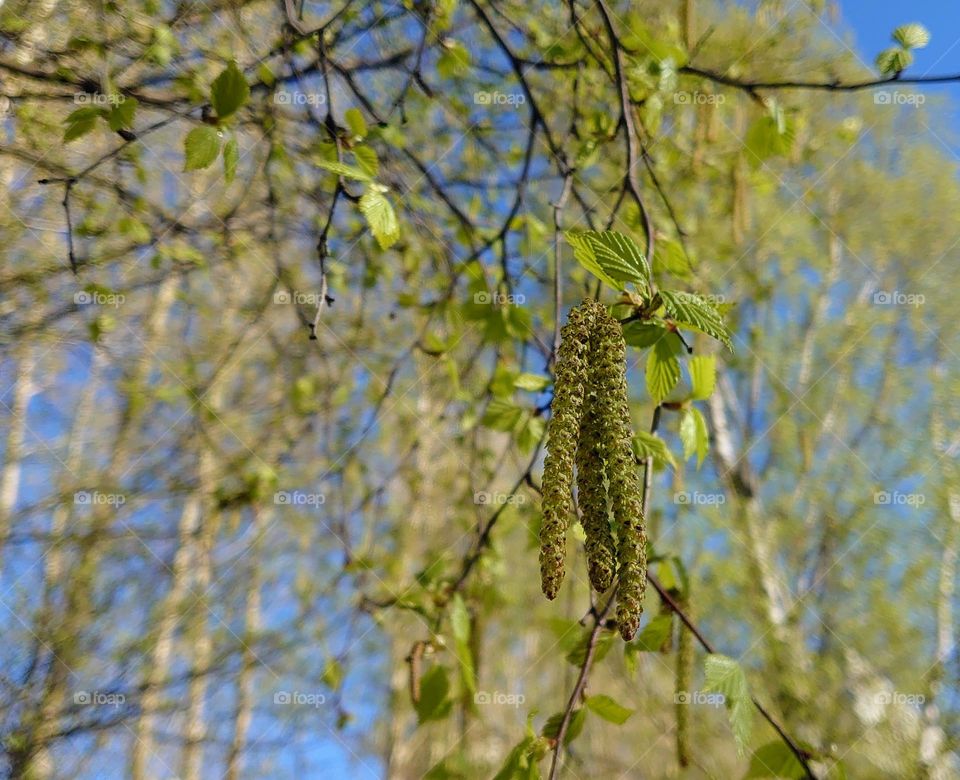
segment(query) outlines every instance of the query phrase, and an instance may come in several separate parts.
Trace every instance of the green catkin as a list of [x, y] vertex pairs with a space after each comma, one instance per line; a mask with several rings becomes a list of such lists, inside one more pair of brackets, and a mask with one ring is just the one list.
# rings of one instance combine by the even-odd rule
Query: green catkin
[[[576, 456], [578, 501], [585, 538], [589, 579], [594, 589], [601, 593], [610, 588], [615, 574], [616, 560], [616, 550], [611, 530], [605, 481], [605, 462], [609, 456], [598, 405], [598, 390], [596, 373], [593, 369], [597, 361], [597, 340], [592, 338], [589, 362], [591, 367], [587, 385], [580, 431], [580, 438]], [[592, 308], [594, 319], [607, 314], [600, 303], [591, 301], [583, 304]]]
[[618, 539], [618, 561], [617, 624], [622, 637], [628, 642], [633, 638], [639, 626], [646, 586], [646, 537], [642, 503], [642, 489], [632, 453], [632, 435], [626, 383], [625, 342], [620, 324], [604, 310], [596, 321], [593, 371], [597, 382], [597, 406], [602, 424], [603, 440], [608, 443], [609, 455], [607, 466], [609, 492]]
[[[688, 767], [691, 761], [689, 727], [690, 689], [695, 659], [694, 654], [695, 650], [692, 633], [680, 619], [677, 644], [675, 703], [677, 759], [680, 767]], [[688, 617], [691, 617], [689, 593], [681, 602], [681, 607]]]
[[587, 357], [595, 310], [587, 305], [572, 309], [561, 332], [561, 343], [557, 353], [554, 388], [542, 485], [543, 518], [540, 533], [540, 562], [542, 591], [549, 600], [555, 598], [563, 581], [566, 529], [571, 504], [574, 460], [579, 435], [585, 387], [588, 371]]

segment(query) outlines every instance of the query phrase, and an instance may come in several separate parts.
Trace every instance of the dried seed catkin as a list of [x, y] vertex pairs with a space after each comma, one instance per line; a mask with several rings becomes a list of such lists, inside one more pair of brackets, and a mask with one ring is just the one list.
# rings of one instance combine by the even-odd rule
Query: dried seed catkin
[[543, 516], [540, 534], [540, 554], [541, 586], [544, 594], [551, 600], [556, 597], [564, 576], [566, 526], [571, 504], [574, 460], [579, 436], [588, 365], [587, 360], [595, 309], [587, 306], [580, 306], [571, 310], [566, 324], [561, 331], [561, 343], [557, 353], [554, 388], [542, 484], [542, 497]]
[[596, 341], [593, 366], [597, 384], [597, 405], [601, 421], [602, 437], [609, 449], [607, 468], [610, 498], [618, 537], [618, 563], [617, 622], [623, 640], [630, 641], [638, 630], [646, 585], [646, 536], [642, 505], [642, 491], [632, 452], [632, 435], [626, 382], [625, 343], [620, 324], [604, 310], [602, 316], [597, 316], [594, 332]]
[[[597, 362], [597, 340], [591, 337], [591, 346], [588, 360], [590, 367], [584, 402], [579, 444], [576, 455], [578, 500], [584, 532], [590, 583], [596, 591], [603, 592], [610, 588], [615, 574], [616, 564], [616, 550], [610, 524], [606, 483], [606, 462], [609, 457], [608, 444], [604, 434], [597, 394], [599, 389], [594, 368]], [[606, 314], [602, 304], [589, 300], [584, 306], [591, 306], [595, 319]]]

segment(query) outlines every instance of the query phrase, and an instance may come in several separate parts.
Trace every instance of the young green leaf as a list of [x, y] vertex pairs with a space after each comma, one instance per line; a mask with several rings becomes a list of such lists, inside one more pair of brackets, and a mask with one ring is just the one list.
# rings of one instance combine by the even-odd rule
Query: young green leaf
[[699, 295], [686, 292], [661, 290], [660, 295], [663, 301], [668, 316], [679, 325], [701, 332], [718, 340], [732, 351], [732, 343], [730, 334], [717, 307]]
[[745, 780], [752, 778], [783, 778], [787, 780], [801, 780], [806, 777], [806, 772], [796, 757], [787, 745], [780, 739], [759, 747], [752, 755], [749, 768], [745, 776]]
[[63, 137], [63, 142], [69, 142], [85, 135], [94, 129], [97, 119], [105, 114], [105, 110], [94, 106], [85, 106], [74, 111], [63, 120], [65, 127]]
[[184, 139], [185, 159], [184, 171], [188, 171], [206, 168], [214, 162], [220, 152], [220, 135], [215, 128], [204, 125], [191, 130]]
[[709, 437], [705, 419], [700, 411], [694, 407], [689, 407], [684, 410], [681, 418], [679, 434], [684, 447], [684, 460], [689, 459], [693, 454], [697, 454], [697, 466], [700, 467], [708, 451], [709, 445]]
[[640, 249], [631, 237], [616, 231], [568, 231], [564, 234], [574, 250], [575, 258], [590, 272], [615, 289], [622, 290], [626, 282], [635, 283], [643, 293], [649, 292], [649, 283], [650, 273], [648, 264]]
[[452, 39], [448, 39], [443, 42], [443, 51], [437, 63], [438, 72], [444, 79], [465, 74], [471, 64], [471, 56], [469, 50], [461, 43]]
[[661, 339], [665, 337], [666, 332], [666, 327], [662, 322], [656, 321], [647, 322], [633, 321], [623, 326], [623, 333], [625, 341], [628, 345], [640, 348], [645, 348], [651, 346]]
[[[568, 724], [564, 740], [564, 744], [568, 744], [576, 738], [582, 731], [586, 717], [586, 711], [583, 707], [573, 712]], [[559, 712], [549, 717], [542, 730], [542, 735], [551, 739], [556, 739], [559, 734], [560, 727], [565, 713]]]
[[649, 393], [654, 402], [658, 404], [673, 390], [680, 378], [680, 364], [669, 341], [664, 338], [657, 342], [649, 352], [646, 367], [646, 384]]
[[628, 647], [634, 651], [651, 652], [659, 652], [671, 631], [673, 622], [671, 613], [655, 615]]
[[930, 37], [929, 31], [921, 24], [917, 23], [910, 23], [896, 28], [893, 33], [893, 39], [906, 49], [923, 48], [929, 43]]
[[224, 174], [226, 182], [230, 183], [234, 180], [239, 157], [237, 141], [235, 137], [231, 137], [224, 146], [223, 151], [223, 162]]
[[318, 160], [317, 165], [322, 168], [342, 176], [364, 182], [373, 182], [373, 177], [371, 174], [359, 167], [352, 166], [335, 160]]
[[461, 595], [457, 592], [451, 601], [451, 607], [450, 618], [457, 658], [459, 662], [462, 680], [467, 691], [472, 694], [476, 694], [475, 670], [470, 642], [471, 625], [468, 611]]
[[384, 194], [385, 188], [372, 182], [359, 201], [359, 208], [366, 218], [371, 230], [381, 249], [385, 250], [392, 246], [400, 237], [399, 225], [393, 208], [389, 201]]
[[530, 373], [522, 373], [513, 380], [513, 387], [522, 390], [536, 392], [544, 390], [549, 384], [551, 380], [547, 377]]
[[510, 432], [515, 430], [523, 415], [523, 409], [507, 401], [495, 399], [489, 403], [482, 419], [482, 424], [490, 429], [506, 432]]
[[876, 59], [876, 64], [879, 70], [882, 75], [895, 75], [906, 69], [913, 62], [913, 55], [909, 50], [899, 46], [888, 48], [880, 52]]
[[585, 703], [587, 707], [602, 718], [614, 724], [621, 725], [634, 713], [634, 710], [624, 707], [608, 696], [601, 694], [588, 697]]
[[134, 117], [138, 103], [136, 99], [132, 97], [122, 97], [110, 110], [105, 117], [111, 130], [115, 131], [132, 128]]
[[441, 720], [447, 716], [451, 710], [453, 702], [447, 698], [450, 688], [448, 676], [445, 667], [438, 665], [433, 665], [423, 676], [420, 682], [420, 699], [414, 706], [418, 716], [418, 721], [422, 724], [429, 721]]
[[712, 355], [696, 355], [688, 363], [688, 369], [690, 374], [692, 391], [691, 398], [695, 400], [706, 400], [713, 393], [716, 383], [716, 357]]
[[355, 146], [353, 151], [358, 167], [370, 176], [375, 177], [379, 172], [379, 159], [374, 149], [364, 145]]
[[677, 465], [676, 461], [666, 444], [660, 437], [645, 431], [638, 431], [632, 441], [633, 451], [636, 458], [640, 460], [650, 457], [661, 464], [675, 469]]
[[344, 117], [348, 127], [353, 137], [361, 139], [367, 135], [368, 128], [362, 113], [356, 108], [350, 108], [345, 113]]
[[232, 115], [248, 101], [250, 92], [249, 87], [243, 74], [238, 67], [235, 61], [231, 61], [214, 81], [211, 87], [211, 103], [219, 120], [225, 119]]
[[752, 726], [753, 707], [745, 675], [740, 665], [732, 658], [718, 654], [707, 655], [705, 666], [706, 685], [703, 692], [714, 692], [723, 694], [739, 755], [743, 755], [749, 743]]

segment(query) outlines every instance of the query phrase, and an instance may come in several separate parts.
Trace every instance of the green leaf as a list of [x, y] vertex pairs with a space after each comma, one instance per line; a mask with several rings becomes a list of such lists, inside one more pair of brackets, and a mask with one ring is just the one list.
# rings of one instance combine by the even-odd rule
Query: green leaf
[[225, 179], [227, 183], [231, 183], [235, 177], [239, 156], [237, 138], [231, 137], [224, 146], [223, 151], [223, 166]]
[[317, 165], [322, 168], [342, 176], [360, 181], [369, 182], [373, 182], [373, 176], [369, 173], [361, 168], [342, 163], [336, 160], [318, 160]]
[[795, 135], [793, 124], [784, 117], [781, 112], [779, 116], [762, 116], [753, 121], [747, 131], [744, 142], [749, 154], [749, 162], [755, 167], [768, 158], [787, 155], [791, 151]]
[[513, 387], [522, 390], [534, 392], [538, 392], [544, 390], [550, 383], [550, 379], [547, 377], [530, 373], [522, 373], [513, 380]]
[[453, 702], [447, 698], [450, 688], [448, 676], [445, 667], [438, 665], [433, 665], [422, 677], [420, 683], [420, 699], [414, 706], [421, 724], [430, 721], [441, 720], [447, 716], [451, 710]]
[[350, 108], [345, 113], [344, 117], [347, 124], [353, 137], [361, 139], [367, 135], [368, 129], [364, 118], [361, 112], [356, 108]]
[[722, 316], [715, 305], [698, 295], [686, 292], [661, 290], [660, 294], [669, 317], [679, 325], [701, 332], [716, 339], [732, 350], [731, 334], [723, 321]]
[[658, 341], [649, 352], [646, 367], [646, 383], [648, 391], [653, 401], [658, 404], [673, 390], [680, 378], [680, 364], [669, 341], [665, 338]]
[[706, 400], [713, 393], [716, 383], [716, 357], [712, 355], [697, 355], [689, 360], [688, 369], [690, 374], [692, 391], [691, 398], [695, 400]]
[[929, 43], [930, 37], [930, 33], [922, 24], [916, 23], [910, 23], [896, 28], [893, 33], [893, 39], [906, 49], [921, 48], [925, 47]]
[[762, 746], [753, 753], [745, 779], [754, 778], [785, 778], [789, 780], [801, 780], [806, 777], [806, 772], [794, 754], [783, 741], [778, 740]]
[[359, 201], [359, 208], [364, 215], [377, 242], [382, 250], [386, 250], [394, 244], [400, 237], [399, 226], [396, 215], [392, 206], [384, 194], [385, 188], [372, 182]]
[[506, 432], [511, 432], [515, 430], [523, 415], [524, 410], [508, 401], [495, 399], [489, 403], [482, 419], [482, 424], [490, 429]]
[[644, 293], [649, 290], [650, 271], [646, 260], [637, 244], [627, 235], [614, 231], [566, 231], [565, 236], [574, 250], [574, 256], [585, 268], [613, 288], [623, 290], [625, 281], [635, 283]]
[[443, 51], [438, 60], [437, 67], [439, 74], [444, 78], [450, 78], [465, 74], [469, 68], [471, 61], [471, 55], [464, 45], [455, 40], [448, 39], [443, 42]]
[[215, 128], [203, 125], [192, 130], [184, 138], [185, 160], [184, 170], [188, 171], [205, 168], [213, 163], [220, 151], [220, 135]]
[[752, 727], [753, 707], [748, 688], [746, 677], [740, 665], [732, 658], [718, 654], [707, 655], [705, 666], [706, 685], [703, 692], [716, 692], [724, 695], [727, 711], [739, 754], [743, 755], [748, 746]]
[[469, 641], [470, 633], [470, 618], [465, 603], [459, 593], [456, 593], [451, 601], [451, 611], [450, 615], [451, 627], [454, 637], [457, 641], [465, 643]]
[[211, 87], [211, 103], [219, 120], [228, 118], [248, 101], [250, 93], [249, 87], [243, 74], [238, 67], [235, 61], [231, 61], [226, 68], [214, 81]]
[[683, 459], [686, 460], [696, 452], [697, 458], [697, 468], [703, 465], [703, 460], [710, 448], [710, 435], [707, 430], [707, 421], [703, 419], [703, 415], [697, 407], [692, 406], [684, 410], [683, 416], [680, 420], [680, 439], [683, 443]]
[[635, 711], [622, 706], [609, 696], [599, 694], [588, 697], [585, 703], [588, 708], [604, 719], [621, 726]]
[[[564, 745], [568, 744], [576, 738], [582, 731], [586, 717], [586, 710], [581, 708], [574, 710], [570, 719], [564, 739]], [[542, 735], [550, 739], [556, 739], [559, 733], [563, 718], [564, 713], [560, 712], [549, 717], [542, 730]]]
[[542, 438], [545, 431], [545, 423], [542, 417], [532, 415], [528, 415], [526, 423], [521, 429], [518, 435], [517, 444], [520, 450], [525, 454], [531, 452], [536, 445]]
[[106, 119], [112, 131], [117, 131], [125, 128], [130, 129], [133, 125], [133, 121], [138, 102], [134, 97], [124, 97], [119, 102], [114, 105], [107, 114]]
[[913, 62], [913, 54], [907, 49], [898, 46], [896, 47], [891, 47], [880, 52], [876, 59], [876, 64], [879, 70], [882, 75], [895, 75], [906, 69]]
[[360, 145], [354, 148], [354, 154], [358, 167], [370, 176], [375, 177], [379, 172], [379, 159], [374, 149], [364, 145]]
[[85, 106], [74, 111], [63, 120], [65, 127], [63, 137], [63, 142], [69, 142], [85, 135], [94, 129], [97, 119], [104, 115], [104, 109], [92, 106]]
[[624, 339], [628, 345], [640, 348], [645, 348], [651, 346], [664, 337], [667, 332], [665, 324], [658, 321], [644, 322], [634, 321], [626, 324], [623, 328]]
[[697, 454], [697, 464], [699, 469], [708, 451], [709, 445], [709, 437], [705, 419], [700, 411], [694, 407], [689, 407], [684, 410], [680, 424], [679, 433], [684, 449], [684, 460], [689, 459], [693, 454]]
[[[567, 653], [565, 657], [570, 664], [577, 667], [582, 666], [585, 661], [591, 630], [583, 629], [576, 642]], [[594, 650], [593, 660], [596, 664], [603, 659], [609, 651], [616, 635], [612, 632], [603, 630], [597, 638]]]
[[650, 457], [661, 464], [675, 469], [677, 465], [676, 461], [666, 444], [660, 437], [645, 431], [639, 431], [632, 440], [633, 451], [636, 458], [640, 460]]
[[475, 668], [470, 643], [471, 624], [468, 610], [460, 594], [456, 593], [451, 601], [450, 621], [456, 650], [456, 656], [460, 665], [461, 677], [465, 687], [471, 695], [476, 693]]
[[655, 615], [638, 635], [635, 640], [626, 646], [634, 651], [651, 652], [659, 652], [670, 635], [673, 624], [672, 613]]

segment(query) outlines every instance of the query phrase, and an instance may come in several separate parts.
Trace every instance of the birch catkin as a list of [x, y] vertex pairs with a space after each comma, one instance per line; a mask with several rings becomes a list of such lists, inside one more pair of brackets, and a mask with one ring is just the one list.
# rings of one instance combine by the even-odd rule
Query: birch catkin
[[[590, 370], [586, 390], [579, 443], [576, 456], [578, 504], [586, 540], [585, 544], [588, 564], [588, 573], [591, 584], [596, 591], [603, 592], [610, 588], [615, 574], [616, 562], [616, 549], [610, 525], [606, 484], [606, 463], [609, 457], [608, 444], [604, 437], [604, 425], [601, 415], [602, 408], [598, 396], [599, 390], [596, 371]], [[598, 344], [596, 338], [591, 338], [589, 363], [592, 369], [596, 364]], [[591, 301], [595, 322], [607, 313], [601, 304]]]
[[620, 633], [626, 641], [630, 641], [638, 630], [646, 584], [646, 537], [642, 506], [642, 489], [634, 462], [626, 379], [625, 344], [621, 325], [605, 311], [597, 320], [593, 370], [595, 374], [603, 438], [609, 449], [607, 472], [611, 505], [618, 536], [618, 563], [617, 622]]
[[587, 359], [595, 309], [587, 305], [571, 309], [567, 323], [562, 329], [555, 370], [554, 396], [552, 402], [542, 486], [543, 517], [540, 533], [540, 562], [542, 590], [549, 600], [555, 599], [564, 577], [566, 526], [570, 508], [575, 453], [580, 434], [582, 410], [588, 371]]
[[[606, 591], [618, 577], [617, 623], [624, 640], [633, 639], [639, 625], [646, 582], [646, 539], [642, 505], [642, 490], [632, 454], [632, 434], [626, 382], [625, 342], [620, 324], [597, 302], [589, 300], [572, 310], [562, 332], [555, 373], [554, 395], [543, 477], [543, 518], [540, 536], [541, 585], [546, 597], [554, 599], [564, 576], [565, 531], [569, 511], [575, 462], [578, 494], [585, 536], [590, 583], [597, 591]], [[611, 510], [617, 537], [615, 545], [610, 520]]]

